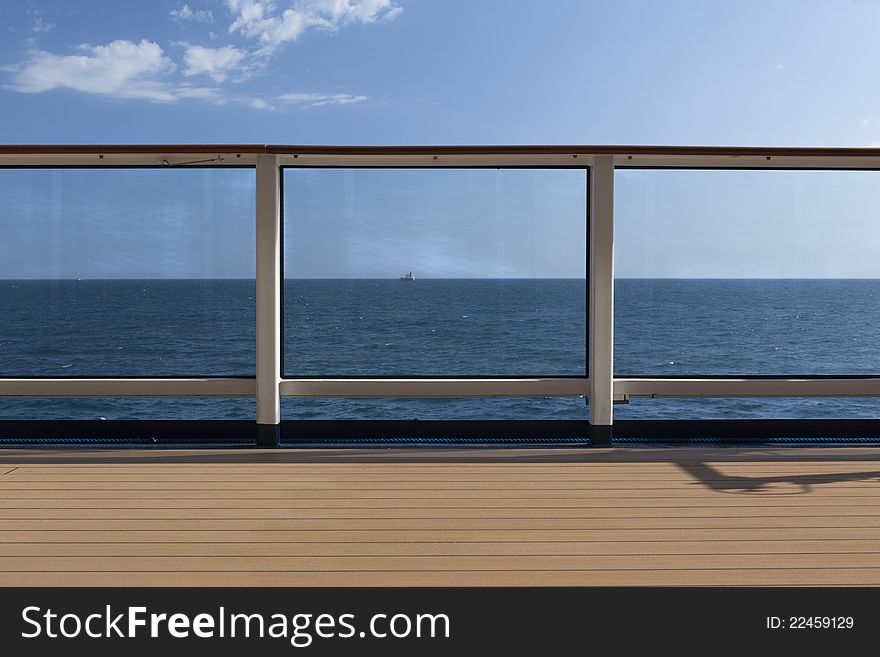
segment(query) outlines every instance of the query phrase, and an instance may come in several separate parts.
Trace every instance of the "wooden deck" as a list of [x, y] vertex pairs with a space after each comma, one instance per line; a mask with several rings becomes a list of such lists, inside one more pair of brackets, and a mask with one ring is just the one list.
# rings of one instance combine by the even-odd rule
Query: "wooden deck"
[[418, 586], [434, 585], [880, 585], [880, 448], [667, 448], [625, 450], [281, 450], [275, 451], [69, 450], [0, 451], [0, 585], [66, 585]]

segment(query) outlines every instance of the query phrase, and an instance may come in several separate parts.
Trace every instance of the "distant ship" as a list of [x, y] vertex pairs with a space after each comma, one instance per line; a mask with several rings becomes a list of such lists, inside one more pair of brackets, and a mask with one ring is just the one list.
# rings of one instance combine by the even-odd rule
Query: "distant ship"
[[399, 280], [404, 281], [414, 281], [415, 279], [414, 275], [413, 275], [412, 271], [411, 271], [406, 274], [406, 275], [399, 278]]

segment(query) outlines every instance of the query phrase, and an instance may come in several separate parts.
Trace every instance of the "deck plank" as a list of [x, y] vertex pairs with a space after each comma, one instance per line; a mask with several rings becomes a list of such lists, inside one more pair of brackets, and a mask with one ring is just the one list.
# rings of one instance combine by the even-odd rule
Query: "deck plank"
[[0, 543], [0, 557], [101, 556], [105, 557], [170, 556], [208, 557], [221, 556], [283, 557], [289, 556], [521, 556], [565, 555], [582, 557], [625, 555], [725, 555], [729, 557], [775, 554], [784, 555], [867, 554], [876, 556], [877, 542], [872, 539], [828, 539], [807, 540], [734, 540], [693, 541], [679, 540], [653, 541], [440, 541], [415, 543], [404, 541], [319, 542], [160, 542], [114, 542]]
[[191, 508], [181, 505], [169, 508], [119, 508], [107, 505], [102, 507], [0, 508], [0, 522], [13, 520], [84, 521], [148, 521], [200, 521], [204, 520], [253, 521], [257, 520], [278, 521], [282, 527], [290, 520], [409, 520], [500, 520], [504, 519], [525, 520], [569, 519], [574, 520], [678, 520], [687, 518], [710, 519], [734, 519], [769, 518], [830, 519], [851, 518], [874, 522], [876, 511], [868, 505], [842, 506], [790, 506], [740, 507], [736, 506], [698, 507], [597, 508], [586, 505], [575, 508], [566, 506], [556, 507], [503, 506], [449, 507], [440, 506], [398, 507], [371, 506], [337, 507], [240, 507], [206, 506]]
[[285, 497], [257, 498], [240, 496], [232, 498], [192, 497], [92, 497], [68, 496], [34, 497], [19, 496], [0, 499], [0, 516], [8, 517], [3, 510], [57, 510], [96, 509], [119, 510], [128, 509], [151, 510], [222, 510], [248, 509], [255, 510], [278, 509], [327, 510], [330, 514], [339, 509], [546, 509], [593, 509], [597, 510], [700, 509], [741, 509], [745, 508], [798, 510], [832, 507], [836, 509], [853, 509], [880, 505], [880, 496], [874, 497], [863, 496], [848, 499], [844, 496], [805, 496], [794, 494], [785, 496], [753, 495], [748, 497], [707, 495], [703, 497], [675, 498], [594, 498], [574, 497], [536, 498], [514, 497], [485, 499], [441, 497], [371, 498], [354, 497], [344, 498]]

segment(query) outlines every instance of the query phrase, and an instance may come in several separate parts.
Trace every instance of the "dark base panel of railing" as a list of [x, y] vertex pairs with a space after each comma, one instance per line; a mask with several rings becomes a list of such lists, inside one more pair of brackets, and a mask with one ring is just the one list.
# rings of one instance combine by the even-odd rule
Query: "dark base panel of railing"
[[0, 446], [69, 446], [73, 445], [251, 447], [438, 445], [481, 446], [591, 446], [707, 443], [726, 444], [857, 443], [880, 443], [880, 419], [860, 420], [618, 420], [612, 426], [592, 426], [585, 420], [288, 420], [278, 425], [260, 425], [244, 420], [0, 420]]
[[614, 442], [670, 443], [691, 441], [729, 443], [757, 443], [769, 441], [844, 441], [851, 440], [880, 442], [880, 419], [734, 419], [728, 420], [718, 419], [714, 420], [616, 420], [613, 426]]
[[25, 443], [40, 444], [113, 444], [154, 445], [165, 443], [225, 444], [254, 445], [256, 424], [249, 420], [0, 420], [0, 445]]
[[390, 442], [425, 441], [457, 443], [478, 442], [526, 442], [543, 443], [549, 441], [571, 441], [586, 442], [589, 437], [588, 422], [579, 420], [290, 420], [281, 422], [282, 441], [286, 443], [357, 442], [377, 441]]
[[191, 444], [208, 445], [214, 444], [268, 447], [302, 445], [320, 446], [324, 445], [417, 444], [533, 444], [538, 445], [571, 443], [580, 445], [589, 444], [589, 427], [586, 421], [568, 420], [287, 420], [278, 425], [263, 425], [243, 420], [0, 420], [0, 445], [46, 444], [181, 445]]

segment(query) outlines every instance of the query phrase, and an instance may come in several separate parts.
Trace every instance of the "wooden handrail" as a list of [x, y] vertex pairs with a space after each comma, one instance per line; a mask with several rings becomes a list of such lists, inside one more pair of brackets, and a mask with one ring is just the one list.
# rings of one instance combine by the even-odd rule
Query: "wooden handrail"
[[239, 144], [0, 144], [0, 155], [30, 155], [53, 154], [65, 155], [90, 154], [234, 153], [260, 154], [367, 155], [562, 155], [568, 154], [591, 155], [637, 155], [763, 157], [880, 157], [880, 148], [773, 147], [679, 146], [615, 145], [456, 145], [378, 146]]

